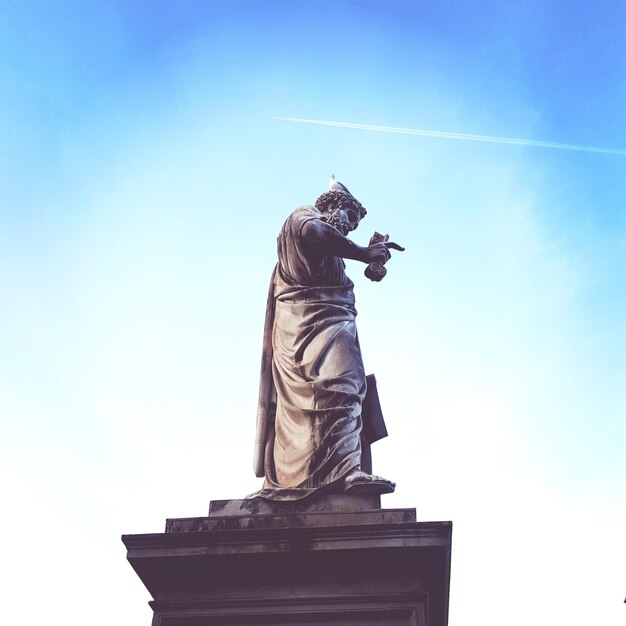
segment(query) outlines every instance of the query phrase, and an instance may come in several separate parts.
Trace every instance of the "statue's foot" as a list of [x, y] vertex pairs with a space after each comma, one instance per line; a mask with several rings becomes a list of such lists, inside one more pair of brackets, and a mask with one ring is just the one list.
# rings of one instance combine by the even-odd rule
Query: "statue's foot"
[[369, 474], [360, 470], [353, 470], [344, 478], [344, 492], [351, 494], [383, 494], [395, 492], [395, 483], [378, 476]]

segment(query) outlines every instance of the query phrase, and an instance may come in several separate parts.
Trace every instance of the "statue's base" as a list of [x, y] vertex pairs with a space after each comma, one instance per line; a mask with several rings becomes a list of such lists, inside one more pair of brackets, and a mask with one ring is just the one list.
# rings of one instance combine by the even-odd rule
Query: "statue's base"
[[305, 501], [276, 503], [256, 499], [211, 502], [209, 517], [167, 520], [165, 534], [124, 535], [129, 561], [153, 597], [153, 626], [205, 626], [218, 624], [257, 625], [263, 624], [352, 625], [385, 625], [446, 626], [447, 619], [452, 522], [415, 522], [415, 509], [381, 509], [377, 496], [327, 495]]

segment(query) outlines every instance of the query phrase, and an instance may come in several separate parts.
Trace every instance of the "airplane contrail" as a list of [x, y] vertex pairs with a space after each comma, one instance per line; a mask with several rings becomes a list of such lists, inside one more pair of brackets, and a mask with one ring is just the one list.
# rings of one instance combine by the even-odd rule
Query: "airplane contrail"
[[508, 137], [503, 137], [431, 130], [396, 127], [364, 124], [306, 119], [277, 116], [266, 116], [267, 119], [305, 124], [326, 126], [370, 131], [383, 133], [398, 134], [468, 141], [518, 145], [576, 151], [618, 155], [626, 156], [626, 150], [579, 145]]

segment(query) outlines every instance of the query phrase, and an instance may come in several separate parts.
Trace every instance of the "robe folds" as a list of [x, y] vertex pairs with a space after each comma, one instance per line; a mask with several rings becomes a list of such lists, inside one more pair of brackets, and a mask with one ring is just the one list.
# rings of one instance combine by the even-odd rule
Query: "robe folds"
[[265, 477], [263, 488], [253, 496], [277, 500], [297, 500], [340, 481], [351, 470], [359, 467], [361, 460], [360, 434], [362, 428], [361, 409], [366, 390], [366, 381], [355, 322], [356, 314], [353, 283], [345, 274], [343, 259], [326, 255], [319, 263], [307, 257], [301, 238], [302, 227], [308, 220], [321, 218], [320, 212], [312, 206], [303, 206], [296, 209], [285, 222], [277, 240], [278, 262], [273, 274], [268, 294], [257, 427], [256, 474]]

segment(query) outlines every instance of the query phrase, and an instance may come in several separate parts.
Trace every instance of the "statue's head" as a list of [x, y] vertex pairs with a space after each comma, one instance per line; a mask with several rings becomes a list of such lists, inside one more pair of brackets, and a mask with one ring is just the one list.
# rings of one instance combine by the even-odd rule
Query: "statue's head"
[[316, 208], [322, 213], [322, 219], [340, 231], [344, 236], [357, 228], [361, 219], [365, 216], [367, 212], [360, 202], [354, 198], [344, 185], [335, 180], [333, 175], [331, 179], [330, 190], [318, 197], [315, 203]]

